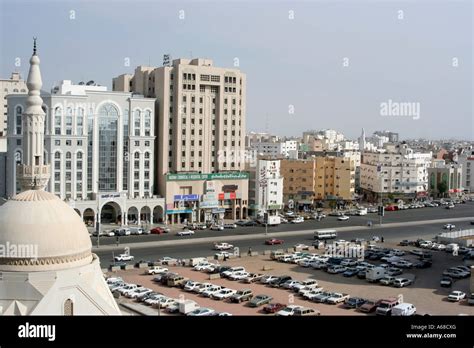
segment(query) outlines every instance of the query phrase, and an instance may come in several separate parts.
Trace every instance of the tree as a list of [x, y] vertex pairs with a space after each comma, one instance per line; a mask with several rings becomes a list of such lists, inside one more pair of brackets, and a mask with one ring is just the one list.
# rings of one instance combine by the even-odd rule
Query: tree
[[444, 182], [440, 182], [438, 185], [438, 191], [440, 196], [444, 196], [447, 191], [448, 188], [446, 183]]

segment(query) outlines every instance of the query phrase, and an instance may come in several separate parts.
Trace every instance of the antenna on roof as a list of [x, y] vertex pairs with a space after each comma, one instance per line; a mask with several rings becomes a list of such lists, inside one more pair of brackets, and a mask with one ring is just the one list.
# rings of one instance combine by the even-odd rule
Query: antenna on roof
[[33, 51], [33, 55], [36, 55], [37, 51], [37, 44], [36, 46], [37, 37], [33, 37], [34, 42]]

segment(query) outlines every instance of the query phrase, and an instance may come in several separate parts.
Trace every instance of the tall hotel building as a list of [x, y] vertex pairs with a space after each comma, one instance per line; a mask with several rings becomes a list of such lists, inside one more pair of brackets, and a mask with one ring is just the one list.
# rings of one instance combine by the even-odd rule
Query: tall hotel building
[[133, 75], [125, 74], [113, 79], [113, 89], [117, 91], [138, 93], [156, 99], [156, 171], [157, 193], [166, 198], [166, 212], [169, 223], [179, 223], [185, 221], [197, 221], [201, 222], [223, 218], [238, 219], [247, 217], [248, 201], [248, 173], [244, 171], [245, 163], [245, 144], [246, 76], [237, 69], [214, 67], [211, 59], [175, 59], [170, 66], [157, 67], [138, 66]]
[[[51, 178], [46, 189], [68, 202], [87, 223], [93, 225], [99, 208], [101, 221], [121, 224], [149, 222], [158, 222], [164, 219], [164, 199], [153, 195], [154, 161], [155, 138], [154, 133], [154, 100], [130, 93], [107, 91], [106, 87], [96, 85], [92, 82], [75, 85], [65, 79], [49, 93], [42, 91], [43, 107], [45, 114], [44, 159], [46, 163], [51, 163]], [[27, 106], [27, 94], [22, 94], [7, 95], [8, 105], [8, 141], [6, 179], [6, 196], [11, 197], [19, 192], [20, 186], [16, 179], [17, 164], [22, 162], [25, 123], [23, 115]]]

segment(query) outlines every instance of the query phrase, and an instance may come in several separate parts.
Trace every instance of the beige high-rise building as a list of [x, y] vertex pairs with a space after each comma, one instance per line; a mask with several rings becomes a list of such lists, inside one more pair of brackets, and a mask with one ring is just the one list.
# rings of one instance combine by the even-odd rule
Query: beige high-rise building
[[[168, 221], [173, 223], [185, 220], [200, 221], [221, 218], [241, 218], [247, 216], [248, 194], [248, 173], [244, 172], [245, 164], [245, 116], [246, 98], [245, 94], [246, 76], [239, 69], [214, 67], [211, 59], [175, 59], [170, 66], [156, 67], [137, 66], [133, 75], [127, 74], [121, 75], [113, 79], [113, 90], [129, 91], [155, 98], [157, 103], [155, 110], [156, 124], [155, 130], [156, 140], [156, 173], [157, 193], [166, 197]], [[207, 186], [213, 187], [216, 198], [206, 203]], [[216, 181], [207, 185], [208, 181]]]

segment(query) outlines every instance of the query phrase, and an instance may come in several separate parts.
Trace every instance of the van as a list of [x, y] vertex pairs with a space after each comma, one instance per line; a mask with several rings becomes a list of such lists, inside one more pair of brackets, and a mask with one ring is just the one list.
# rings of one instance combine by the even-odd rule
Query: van
[[407, 303], [402, 303], [393, 307], [391, 312], [392, 316], [410, 316], [415, 314], [416, 312], [416, 308], [413, 304]]
[[319, 316], [320, 314], [321, 313], [317, 310], [311, 308], [299, 307], [295, 309], [293, 313], [293, 316]]
[[371, 269], [368, 269], [366, 275], [366, 279], [370, 282], [376, 282], [383, 278], [387, 275], [386, 273], [386, 269], [381, 267], [375, 267]]
[[177, 275], [173, 275], [167, 279], [167, 286], [173, 287], [178, 286], [184, 283], [189, 279], [182, 277], [184, 276]]
[[382, 315], [386, 316], [391, 315], [392, 309], [394, 307], [398, 305], [400, 301], [396, 298], [388, 298], [380, 301], [380, 303], [377, 307], [376, 312], [377, 315]]
[[333, 239], [337, 237], [337, 233], [336, 230], [331, 229], [328, 229], [324, 230], [316, 230], [314, 233], [314, 239], [320, 239], [318, 240], [325, 239]]
[[279, 259], [277, 258], [284, 256], [282, 255], [286, 255], [282, 252], [284, 251], [272, 251], [270, 255], [270, 259], [275, 260]]

